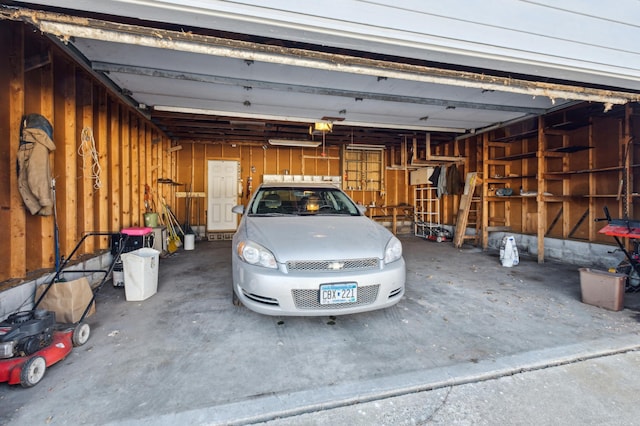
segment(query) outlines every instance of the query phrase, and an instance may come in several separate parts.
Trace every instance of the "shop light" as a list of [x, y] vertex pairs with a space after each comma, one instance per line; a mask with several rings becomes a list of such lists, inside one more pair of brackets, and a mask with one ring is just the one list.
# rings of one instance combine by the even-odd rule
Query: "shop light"
[[346, 149], [351, 150], [362, 150], [377, 151], [381, 151], [385, 149], [385, 145], [378, 145], [358, 144], [350, 144], [346, 146]]
[[302, 147], [318, 147], [321, 143], [321, 141], [298, 140], [280, 139], [269, 139], [269, 144], [275, 146], [279, 146]]

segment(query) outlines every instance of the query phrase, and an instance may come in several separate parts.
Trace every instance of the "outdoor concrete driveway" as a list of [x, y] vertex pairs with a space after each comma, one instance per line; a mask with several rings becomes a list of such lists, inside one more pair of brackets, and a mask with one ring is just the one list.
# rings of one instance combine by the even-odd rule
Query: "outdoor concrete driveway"
[[160, 261], [159, 293], [142, 302], [126, 302], [123, 289], [105, 285], [97, 296], [97, 314], [89, 318], [93, 334], [86, 345], [75, 349], [67, 359], [49, 369], [41, 383], [30, 389], [0, 383], [0, 424], [237, 424], [258, 422], [433, 389], [449, 387], [640, 348], [637, 295], [628, 295], [625, 309], [617, 313], [581, 303], [578, 267], [554, 263], [539, 264], [523, 255], [519, 266], [503, 269], [496, 254], [472, 249], [456, 250], [450, 242], [438, 243], [409, 236], [402, 238], [407, 266], [407, 293], [398, 305], [385, 310], [342, 317], [268, 317], [231, 305], [230, 242], [197, 242], [195, 251], [181, 251]]

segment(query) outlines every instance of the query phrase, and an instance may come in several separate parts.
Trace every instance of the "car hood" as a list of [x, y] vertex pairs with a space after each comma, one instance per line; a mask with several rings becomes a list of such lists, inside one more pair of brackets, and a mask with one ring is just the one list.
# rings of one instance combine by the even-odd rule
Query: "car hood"
[[245, 217], [246, 234], [249, 239], [262, 245], [273, 252], [278, 262], [284, 262], [292, 260], [320, 260], [370, 258], [383, 258], [386, 245], [392, 235], [387, 229], [364, 216], [289, 216], [285, 217]]

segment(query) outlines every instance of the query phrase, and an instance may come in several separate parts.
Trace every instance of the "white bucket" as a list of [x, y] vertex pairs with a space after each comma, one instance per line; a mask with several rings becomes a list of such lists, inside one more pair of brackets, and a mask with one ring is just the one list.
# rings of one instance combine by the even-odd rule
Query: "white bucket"
[[195, 246], [195, 234], [185, 234], [184, 237], [184, 250], [194, 250]]
[[124, 287], [124, 271], [122, 270], [115, 270], [114, 268], [112, 278], [114, 287]]

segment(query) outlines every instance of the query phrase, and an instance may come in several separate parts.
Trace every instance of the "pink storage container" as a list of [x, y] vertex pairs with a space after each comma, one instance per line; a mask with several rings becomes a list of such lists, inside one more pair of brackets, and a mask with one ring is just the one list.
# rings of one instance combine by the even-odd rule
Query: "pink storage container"
[[150, 227], [128, 227], [130, 228], [125, 228], [121, 230], [121, 233], [124, 234], [131, 236], [144, 236], [150, 234], [154, 230]]

